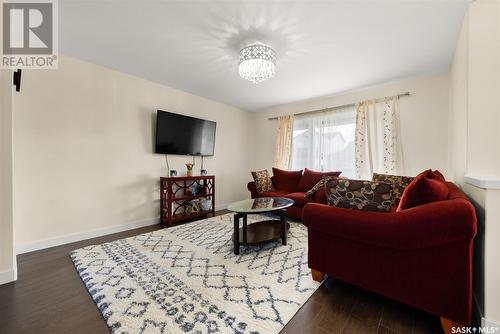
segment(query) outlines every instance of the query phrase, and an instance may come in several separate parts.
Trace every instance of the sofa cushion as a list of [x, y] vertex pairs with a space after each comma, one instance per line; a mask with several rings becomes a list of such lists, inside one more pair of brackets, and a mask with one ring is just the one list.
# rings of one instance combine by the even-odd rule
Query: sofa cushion
[[397, 175], [383, 174], [373, 173], [372, 180], [373, 181], [392, 184], [393, 188], [393, 201], [392, 205], [397, 206], [403, 194], [404, 190], [408, 185], [415, 177], [401, 176]]
[[256, 189], [258, 194], [269, 191], [273, 191], [275, 190], [272, 183], [271, 179], [267, 170], [263, 170], [259, 171], [252, 171], [251, 173], [254, 179]]
[[305, 168], [302, 177], [301, 177], [297, 187], [298, 191], [301, 191], [306, 192], [312, 189], [316, 184], [322, 180], [323, 176], [338, 176], [342, 173], [340, 171], [322, 172], [314, 171], [307, 168]]
[[407, 186], [402, 195], [397, 211], [400, 211], [411, 208], [428, 203], [445, 200], [447, 199], [449, 191], [448, 187], [445, 182], [442, 174], [438, 171], [433, 171], [429, 169], [417, 175], [411, 183]]
[[344, 208], [350, 208], [358, 210], [373, 211], [377, 211], [390, 212], [392, 201], [392, 185], [385, 183], [370, 181], [346, 179], [335, 177], [325, 178], [325, 186], [327, 199], [329, 205]]
[[290, 193], [284, 196], [291, 199], [295, 201], [294, 206], [303, 208], [307, 203], [312, 202], [313, 202], [313, 198], [306, 197], [304, 192], [293, 192], [295, 193]]
[[270, 191], [264, 192], [258, 195], [261, 197], [285, 197], [289, 192], [284, 191], [280, 191], [274, 190], [275, 191]]
[[299, 182], [302, 175], [302, 170], [298, 171], [290, 171], [282, 170], [277, 168], [273, 168], [273, 176], [274, 174], [273, 180], [275, 189], [281, 191], [294, 192], [297, 190], [297, 186]]

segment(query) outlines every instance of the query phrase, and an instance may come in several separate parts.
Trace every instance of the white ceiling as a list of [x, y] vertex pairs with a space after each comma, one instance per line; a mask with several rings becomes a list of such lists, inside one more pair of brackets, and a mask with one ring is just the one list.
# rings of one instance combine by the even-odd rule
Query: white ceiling
[[[61, 0], [59, 4], [60, 49], [62, 53], [157, 82], [247, 110], [252, 111], [276, 105], [335, 93], [405, 77], [446, 70], [450, 63], [468, 1], [464, 0], [420, 1], [252, 1], [83, 1]], [[252, 40], [266, 42], [278, 52], [277, 72], [275, 78], [257, 85], [242, 79], [237, 75], [238, 50]]]

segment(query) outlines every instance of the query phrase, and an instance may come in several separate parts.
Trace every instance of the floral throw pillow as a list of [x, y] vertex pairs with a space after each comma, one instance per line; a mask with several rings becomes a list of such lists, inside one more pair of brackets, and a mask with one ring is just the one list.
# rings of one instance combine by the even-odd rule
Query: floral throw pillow
[[415, 177], [401, 176], [397, 175], [383, 174], [373, 173], [372, 181], [378, 182], [387, 183], [391, 184], [393, 188], [393, 205], [398, 205], [405, 189], [408, 185]]
[[271, 179], [267, 170], [262, 170], [260, 171], [255, 171], [251, 172], [252, 176], [253, 176], [257, 192], [260, 194], [263, 192], [272, 191], [274, 191], [274, 188]]
[[349, 208], [358, 210], [390, 212], [393, 200], [393, 192], [391, 184], [371, 181], [357, 180], [337, 178], [325, 178], [325, 189], [328, 202], [329, 205], [344, 208]]

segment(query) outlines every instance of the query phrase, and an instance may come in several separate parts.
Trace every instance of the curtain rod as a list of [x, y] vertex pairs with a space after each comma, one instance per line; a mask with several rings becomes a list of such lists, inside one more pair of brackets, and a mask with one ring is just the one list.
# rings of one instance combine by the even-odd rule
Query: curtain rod
[[[338, 106], [315, 110], [297, 113], [293, 114], [295, 116], [303, 115], [304, 114], [308, 114], [321, 113], [335, 110], [344, 108], [349, 107], [355, 106], [357, 103], [350, 103], [352, 104], [347, 104]], [[396, 95], [398, 98], [410, 96], [410, 92], [407, 92]], [[270, 120], [277, 120], [280, 118], [276, 117], [271, 117], [267, 119]], [[381, 101], [386, 98], [380, 98], [374, 100], [378, 102]]]

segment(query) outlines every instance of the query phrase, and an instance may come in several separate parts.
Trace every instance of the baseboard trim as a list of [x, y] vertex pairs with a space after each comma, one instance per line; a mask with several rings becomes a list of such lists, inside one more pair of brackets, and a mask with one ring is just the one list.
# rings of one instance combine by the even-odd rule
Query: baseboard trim
[[16, 254], [22, 254], [43, 249], [49, 248], [83, 240], [120, 232], [157, 224], [160, 222], [158, 217], [148, 219], [135, 222], [117, 225], [86, 231], [70, 234], [33, 242], [23, 243], [16, 245]]
[[17, 280], [17, 270], [15, 269], [10, 269], [12, 270], [0, 271], [0, 285], [12, 282]]
[[[21, 243], [16, 246], [16, 253], [17, 255], [39, 250], [88, 239], [125, 231], [152, 225], [160, 223], [159, 217], [149, 219], [125, 224], [117, 225], [86, 231], [60, 236], [38, 241], [26, 243]], [[223, 210], [227, 208], [228, 204], [222, 204], [216, 207], [219, 210]]]

